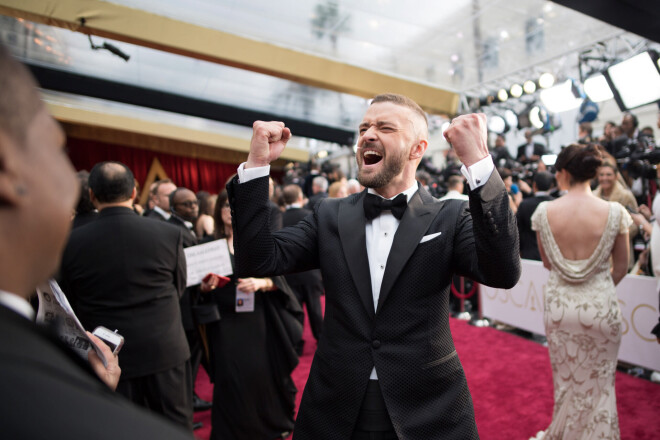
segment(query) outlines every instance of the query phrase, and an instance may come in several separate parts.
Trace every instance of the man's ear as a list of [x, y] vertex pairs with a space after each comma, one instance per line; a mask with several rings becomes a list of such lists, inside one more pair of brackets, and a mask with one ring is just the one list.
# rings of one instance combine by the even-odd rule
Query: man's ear
[[26, 193], [26, 189], [19, 176], [17, 166], [19, 158], [17, 154], [18, 150], [18, 146], [10, 138], [0, 131], [0, 206], [15, 206], [19, 204], [22, 198]]
[[88, 188], [90, 200], [97, 210], [98, 210], [100, 202], [99, 202], [91, 188], [89, 190]]
[[423, 157], [427, 149], [428, 145], [428, 141], [424, 139], [421, 139], [411, 150], [410, 155], [410, 159], [419, 160]]
[[131, 196], [131, 200], [135, 200], [137, 196], [137, 191], [136, 187], [133, 187], [133, 190]]

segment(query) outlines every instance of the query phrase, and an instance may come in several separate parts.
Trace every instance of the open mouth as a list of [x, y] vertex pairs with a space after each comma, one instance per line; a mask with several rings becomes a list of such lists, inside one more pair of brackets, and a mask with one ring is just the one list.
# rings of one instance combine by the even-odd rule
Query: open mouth
[[364, 164], [367, 165], [373, 165], [381, 161], [383, 156], [379, 153], [375, 151], [370, 150], [364, 152], [363, 155]]

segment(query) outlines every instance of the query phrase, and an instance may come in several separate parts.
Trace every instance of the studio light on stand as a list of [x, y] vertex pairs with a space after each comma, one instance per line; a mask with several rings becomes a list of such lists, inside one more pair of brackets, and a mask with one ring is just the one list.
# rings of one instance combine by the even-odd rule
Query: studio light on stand
[[518, 117], [514, 111], [510, 109], [506, 109], [504, 113], [504, 119], [508, 126], [511, 127], [517, 127], [518, 125]]
[[521, 97], [523, 93], [523, 89], [521, 85], [519, 84], [513, 84], [510, 89], [510, 94], [513, 98], [517, 98]]
[[605, 77], [601, 74], [585, 79], [583, 87], [585, 93], [591, 101], [596, 102], [600, 102], [608, 100], [613, 98], [614, 96], [610, 87]]
[[660, 67], [658, 64], [658, 53], [654, 51], [647, 51], [614, 65], [610, 66], [606, 71], [604, 75], [613, 92], [613, 97], [622, 111], [628, 110], [658, 101], [660, 100]]
[[581, 94], [576, 84], [572, 79], [569, 79], [564, 82], [551, 88], [542, 90], [540, 93], [540, 99], [549, 112], [558, 113], [578, 108], [582, 103], [582, 99]]
[[502, 134], [506, 132], [509, 128], [503, 117], [497, 114], [493, 114], [488, 116], [488, 130], [498, 134]]
[[548, 117], [547, 112], [544, 108], [538, 105], [534, 105], [530, 110], [528, 115], [530, 124], [535, 128], [539, 129], [543, 129]]
[[528, 94], [532, 94], [536, 91], [537, 87], [535, 82], [531, 80], [528, 80], [523, 83], [523, 88], [524, 92]]

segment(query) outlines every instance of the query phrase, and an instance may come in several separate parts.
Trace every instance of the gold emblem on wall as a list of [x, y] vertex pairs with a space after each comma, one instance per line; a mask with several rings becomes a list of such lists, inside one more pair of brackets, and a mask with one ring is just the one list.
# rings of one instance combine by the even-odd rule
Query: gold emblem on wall
[[148, 173], [147, 177], [145, 181], [141, 192], [139, 201], [140, 205], [145, 206], [148, 199], [151, 185], [156, 181], [165, 179], [169, 178], [157, 157], [154, 157]]

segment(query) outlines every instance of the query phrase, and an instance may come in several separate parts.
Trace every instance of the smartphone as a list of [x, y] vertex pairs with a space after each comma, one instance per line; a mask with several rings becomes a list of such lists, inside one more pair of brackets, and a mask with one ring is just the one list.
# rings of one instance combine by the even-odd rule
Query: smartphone
[[96, 336], [109, 346], [113, 354], [117, 354], [123, 346], [124, 342], [124, 337], [115, 331], [114, 332], [102, 326], [97, 326], [92, 333], [92, 334]]

